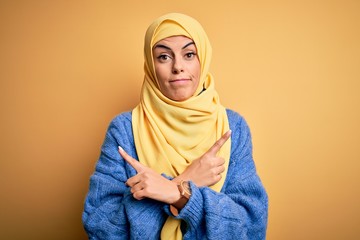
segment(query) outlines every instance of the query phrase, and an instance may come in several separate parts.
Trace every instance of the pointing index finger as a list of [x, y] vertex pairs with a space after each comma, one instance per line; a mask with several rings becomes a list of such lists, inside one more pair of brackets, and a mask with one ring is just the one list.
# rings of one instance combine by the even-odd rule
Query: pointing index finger
[[120, 154], [124, 159], [124, 160], [128, 163], [138, 172], [140, 172], [142, 169], [142, 164], [136, 160], [126, 153], [124, 149], [122, 147], [118, 146], [118, 149]]
[[229, 138], [230, 138], [231, 134], [231, 130], [230, 130], [225, 133], [225, 134], [221, 136], [221, 138], [216, 141], [213, 146], [209, 149], [208, 153], [215, 155], [217, 154], [217, 153]]

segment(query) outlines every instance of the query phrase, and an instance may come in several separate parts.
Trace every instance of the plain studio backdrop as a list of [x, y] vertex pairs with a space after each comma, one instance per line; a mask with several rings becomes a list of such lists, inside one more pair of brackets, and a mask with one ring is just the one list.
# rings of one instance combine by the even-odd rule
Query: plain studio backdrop
[[254, 158], [259, 174], [269, 194], [268, 240], [327, 239], [360, 239], [360, 233], [360, 149], [360, 0], [300, 1], [207, 1], [167, 1], [163, 0], [143, 1], [35, 1], [8, 1], [0, 2], [0, 103], [1, 108], [0, 141], [0, 239], [87, 239], [80, 220], [84, 199], [88, 189], [89, 178], [93, 171], [107, 127], [112, 118], [121, 112], [131, 110], [138, 102], [143, 76], [143, 39], [147, 27], [156, 17], [169, 12], [182, 12], [199, 20], [207, 32], [213, 47], [213, 59], [211, 67], [222, 104], [241, 113], [249, 123], [253, 135]]

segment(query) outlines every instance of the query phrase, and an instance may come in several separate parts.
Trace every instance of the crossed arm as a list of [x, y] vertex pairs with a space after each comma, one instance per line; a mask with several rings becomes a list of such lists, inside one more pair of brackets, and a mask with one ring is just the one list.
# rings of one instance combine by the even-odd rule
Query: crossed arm
[[[136, 165], [136, 171], [133, 165], [139, 163], [137, 160], [127, 157], [126, 154], [136, 157], [136, 151], [133, 147], [131, 132], [125, 129], [130, 129], [123, 123], [113, 122], [109, 128], [96, 169], [90, 181], [90, 189], [86, 199], [83, 217], [83, 222], [90, 239], [129, 239], [130, 235], [132, 239], [151, 238], [156, 239], [166, 218], [171, 214], [168, 210], [168, 205], [179, 197], [176, 185], [177, 177], [171, 181], [141, 165]], [[232, 138], [232, 155], [226, 180], [221, 193], [215, 192], [206, 186], [216, 183], [223, 164], [221, 159], [212, 159], [217, 163], [207, 167], [205, 160], [200, 158], [193, 163], [181, 177], [185, 180], [191, 180], [192, 196], [176, 218], [186, 221], [188, 225], [188, 232], [184, 236], [185, 240], [189, 235], [193, 239], [201, 239], [205, 235], [210, 239], [223, 238], [223, 232], [238, 236], [242, 239], [265, 239], [267, 219], [267, 195], [257, 175], [252, 158], [251, 141], [248, 128], [245, 121], [239, 121], [233, 128]], [[166, 184], [169, 194], [173, 196], [172, 200], [165, 199], [155, 190], [150, 187], [146, 187], [146, 182], [160, 180], [162, 194]], [[210, 155], [223, 145], [216, 143], [213, 150], [209, 149]], [[126, 151], [113, 151], [120, 145], [126, 147]], [[207, 178], [206, 182], [198, 182], [197, 177], [203, 180]], [[200, 177], [199, 173], [209, 174]], [[148, 185], [155, 186], [156, 182]], [[141, 185], [145, 182], [145, 188]], [[226, 141], [226, 136], [222, 139]]]
[[180, 199], [180, 194], [176, 185], [182, 180], [187, 181], [191, 181], [198, 187], [205, 187], [210, 186], [221, 180], [221, 173], [225, 170], [224, 165], [225, 162], [223, 158], [216, 156], [217, 153], [228, 139], [230, 139], [231, 131], [229, 130], [205, 153], [198, 159], [194, 160], [190, 166], [181, 174], [172, 180], [168, 180], [150, 168], [145, 166], [130, 156], [119, 146], [119, 152], [126, 162], [130, 164], [137, 172], [137, 174], [127, 180], [126, 185], [130, 187], [133, 197], [138, 200], [148, 198], [168, 204], [172, 204]]

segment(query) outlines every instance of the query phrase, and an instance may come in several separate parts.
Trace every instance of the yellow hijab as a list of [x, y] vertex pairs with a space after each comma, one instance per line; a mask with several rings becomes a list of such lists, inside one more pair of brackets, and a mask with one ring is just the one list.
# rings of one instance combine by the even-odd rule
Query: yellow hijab
[[[164, 173], [172, 177], [178, 176], [196, 159], [203, 155], [229, 128], [228, 120], [225, 108], [220, 103], [219, 98], [214, 86], [214, 80], [209, 70], [212, 51], [210, 43], [204, 30], [196, 20], [188, 16], [177, 13], [170, 13], [159, 18], [150, 25], [146, 33], [144, 51], [145, 62], [144, 66], [145, 76], [141, 93], [141, 99], [139, 105], [132, 111], [132, 123], [134, 139], [139, 161], [159, 173]], [[153, 46], [159, 41], [169, 36], [183, 35], [192, 39], [196, 46], [201, 68], [201, 72], [199, 85], [194, 95], [188, 99], [180, 102], [169, 99], [161, 93], [155, 71], [152, 50]], [[161, 239], [182, 239], [182, 234], [180, 228], [180, 221], [170, 216], [162, 227]], [[228, 140], [217, 154], [225, 159], [225, 170], [220, 182], [210, 187], [216, 191], [220, 191], [223, 185], [227, 171], [230, 154], [230, 140]]]

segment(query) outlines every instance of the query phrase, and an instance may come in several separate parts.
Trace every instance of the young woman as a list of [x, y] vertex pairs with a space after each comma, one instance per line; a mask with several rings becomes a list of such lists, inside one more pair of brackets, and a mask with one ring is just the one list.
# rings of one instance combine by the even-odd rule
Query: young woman
[[252, 146], [250, 132], [245, 120], [237, 113], [222, 106], [214, 86], [214, 79], [209, 70], [212, 50], [206, 34], [200, 24], [192, 18], [183, 14], [171, 13], [158, 18], [149, 27], [145, 36], [145, 77], [138, 106], [130, 112], [120, 114], [110, 123], [95, 171], [90, 180], [90, 189], [86, 199], [83, 215], [83, 223], [90, 239], [265, 239], [267, 222], [268, 202], [267, 195], [256, 172], [252, 156]]

